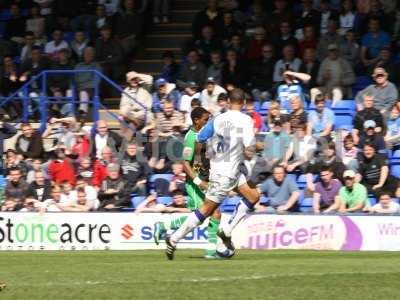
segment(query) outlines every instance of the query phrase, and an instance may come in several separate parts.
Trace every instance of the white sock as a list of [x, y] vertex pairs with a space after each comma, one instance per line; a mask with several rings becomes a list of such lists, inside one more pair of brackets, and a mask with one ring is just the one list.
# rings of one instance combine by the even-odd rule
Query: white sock
[[204, 218], [199, 219], [199, 217], [197, 213], [197, 211], [196, 211], [192, 213], [191, 213], [183, 224], [172, 234], [170, 239], [172, 243], [176, 244], [177, 243], [196, 227], [200, 224], [201, 224], [204, 219]]
[[247, 200], [246, 203], [242, 200], [241, 200], [235, 211], [232, 215], [228, 222], [224, 222], [224, 224], [221, 224], [221, 227], [226, 236], [230, 237], [234, 228], [235, 228], [246, 215], [252, 208], [248, 207], [252, 204], [247, 203]]

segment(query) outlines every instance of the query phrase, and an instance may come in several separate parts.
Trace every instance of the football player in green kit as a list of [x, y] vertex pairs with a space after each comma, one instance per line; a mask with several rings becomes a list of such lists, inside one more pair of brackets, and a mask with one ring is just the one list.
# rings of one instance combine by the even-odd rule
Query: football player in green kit
[[[182, 157], [185, 172], [187, 175], [187, 180], [185, 186], [188, 195], [187, 202], [187, 207], [193, 211], [201, 207], [205, 196], [204, 192], [207, 188], [208, 164], [204, 154], [199, 159], [196, 153], [196, 140], [197, 134], [207, 122], [210, 116], [210, 113], [202, 107], [195, 107], [191, 113], [191, 117], [193, 125], [186, 135], [184, 141], [184, 145]], [[205, 258], [211, 259], [215, 258], [217, 241], [217, 234], [220, 221], [220, 214], [219, 210], [211, 217], [210, 217], [207, 229], [208, 235], [208, 245], [206, 251]], [[154, 226], [154, 242], [158, 245], [162, 235], [171, 230], [173, 231], [179, 228], [184, 221], [186, 220], [187, 216], [182, 216], [169, 222], [157, 222]]]

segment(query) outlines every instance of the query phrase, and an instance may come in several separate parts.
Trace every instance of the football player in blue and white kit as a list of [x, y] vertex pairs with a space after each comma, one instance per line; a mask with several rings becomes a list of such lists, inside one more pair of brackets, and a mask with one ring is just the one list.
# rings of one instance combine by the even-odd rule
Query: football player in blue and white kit
[[231, 190], [236, 189], [247, 199], [240, 203], [226, 226], [222, 230], [219, 235], [226, 247], [225, 251], [221, 253], [221, 256], [232, 256], [234, 253], [234, 248], [230, 238], [231, 231], [240, 221], [259, 199], [259, 195], [257, 191], [249, 187], [245, 181], [239, 182], [240, 175], [239, 166], [243, 162], [245, 150], [255, 148], [255, 138], [252, 119], [247, 115], [241, 112], [242, 107], [244, 103], [244, 92], [239, 89], [234, 89], [230, 94], [230, 109], [226, 112], [217, 116], [206, 124], [204, 128], [200, 131], [197, 137], [197, 142], [203, 142], [208, 141], [210, 161], [210, 171], [209, 184], [204, 203], [200, 209], [194, 211], [186, 220], [178, 230], [166, 238], [166, 254], [168, 259], [172, 260], [175, 252], [177, 243], [215, 211]]

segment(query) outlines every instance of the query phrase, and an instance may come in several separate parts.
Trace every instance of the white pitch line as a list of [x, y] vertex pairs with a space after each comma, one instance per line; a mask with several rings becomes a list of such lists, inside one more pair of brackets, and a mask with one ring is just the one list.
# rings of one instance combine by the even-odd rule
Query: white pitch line
[[[351, 271], [347, 272], [330, 272], [308, 273], [273, 274], [242, 276], [214, 277], [187, 278], [183, 277], [179, 279], [160, 280], [156, 282], [175, 283], [180, 283], [185, 282], [189, 283], [214, 282], [228, 282], [236, 280], [254, 280], [267, 279], [282, 278], [293, 277], [291, 278], [300, 277], [317, 277], [333, 275], [356, 275], [354, 274], [363, 275], [394, 274], [399, 274], [400, 272], [395, 271], [391, 272], [377, 272], [373, 271], [369, 272], [354, 272]], [[92, 286], [108, 284], [139, 284], [154, 283], [154, 280], [126, 281], [114, 281], [88, 281], [66, 282], [48, 282], [42, 286], [54, 287], [55, 286]], [[11, 284], [9, 286], [19, 287], [28, 286], [38, 286], [38, 284], [31, 284], [19, 283], [15, 285]]]

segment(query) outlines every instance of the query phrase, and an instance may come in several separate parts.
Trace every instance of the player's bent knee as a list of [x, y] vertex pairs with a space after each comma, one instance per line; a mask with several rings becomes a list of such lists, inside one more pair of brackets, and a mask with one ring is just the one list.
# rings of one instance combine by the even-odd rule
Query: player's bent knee
[[218, 204], [210, 200], [206, 199], [204, 202], [203, 206], [200, 209], [201, 213], [205, 216], [203, 217], [207, 217], [211, 216], [218, 207]]

